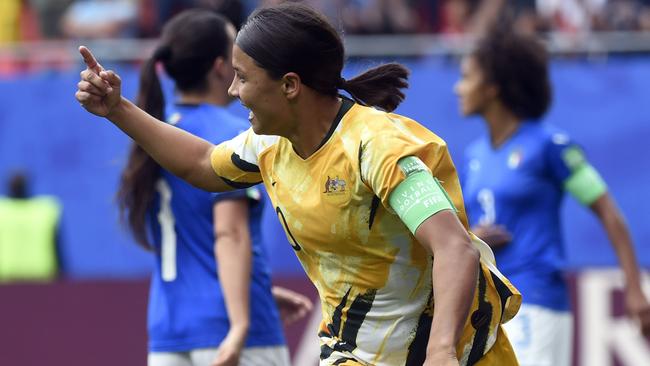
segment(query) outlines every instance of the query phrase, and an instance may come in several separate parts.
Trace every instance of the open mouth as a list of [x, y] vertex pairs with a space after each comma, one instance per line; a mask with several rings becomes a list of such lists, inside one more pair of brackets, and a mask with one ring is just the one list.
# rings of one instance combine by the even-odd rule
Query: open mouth
[[240, 101], [241, 105], [245, 108], [249, 110], [248, 119], [251, 123], [254, 118], [254, 114], [250, 108], [246, 105]]

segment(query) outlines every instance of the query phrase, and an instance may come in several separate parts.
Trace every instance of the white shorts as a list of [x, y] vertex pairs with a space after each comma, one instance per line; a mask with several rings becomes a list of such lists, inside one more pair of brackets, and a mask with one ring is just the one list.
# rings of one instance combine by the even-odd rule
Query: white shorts
[[511, 320], [503, 326], [519, 360], [520, 366], [570, 366], [572, 362], [573, 334], [573, 315], [567, 311], [556, 311], [538, 305], [522, 304], [518, 314]]
[[[150, 352], [148, 356], [148, 366], [210, 366], [212, 362], [216, 357], [218, 353], [218, 348], [206, 348], [193, 350], [189, 352]], [[272, 346], [270, 347], [254, 347], [244, 348], [240, 356], [239, 366], [290, 366], [290, 358], [287, 346]]]

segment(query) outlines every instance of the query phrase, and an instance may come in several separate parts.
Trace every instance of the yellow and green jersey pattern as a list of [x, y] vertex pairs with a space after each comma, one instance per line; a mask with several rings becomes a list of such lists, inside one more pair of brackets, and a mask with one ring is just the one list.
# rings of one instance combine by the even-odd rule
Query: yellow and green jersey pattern
[[[387, 113], [344, 100], [339, 116], [321, 147], [306, 160], [298, 156], [287, 139], [274, 136], [259, 136], [250, 130], [214, 149], [211, 161], [215, 172], [232, 186], [240, 188], [263, 182], [294, 250], [308, 276], [318, 289], [324, 317], [319, 334], [321, 345], [321, 365], [355, 362], [362, 365], [423, 365], [434, 303], [432, 293], [432, 259], [388, 205], [389, 194], [405, 178], [396, 161], [405, 156], [418, 156], [440, 181], [457, 209], [460, 220], [467, 228], [467, 221], [457, 175], [444, 141], [414, 121], [399, 115]], [[516, 365], [515, 360], [506, 338], [499, 331], [500, 322], [513, 316], [520, 296], [507, 280], [483, 263], [471, 314], [457, 351], [463, 365]], [[482, 357], [492, 349], [509, 356], [491, 363]]]

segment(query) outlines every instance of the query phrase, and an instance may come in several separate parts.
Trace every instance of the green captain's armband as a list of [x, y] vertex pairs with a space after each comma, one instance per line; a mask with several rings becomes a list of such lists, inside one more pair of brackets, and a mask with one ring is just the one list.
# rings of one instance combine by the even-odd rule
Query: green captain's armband
[[452, 210], [456, 211], [453, 204], [437, 179], [432, 176], [429, 170], [426, 166], [419, 158], [413, 156], [409, 156], [399, 160], [398, 165], [405, 175], [405, 179], [393, 190], [389, 197], [389, 204], [414, 235], [421, 223], [431, 216], [442, 210]]
[[583, 205], [588, 206], [597, 200], [607, 190], [607, 186], [597, 171], [589, 164], [580, 148], [574, 146], [566, 149], [563, 153], [562, 158], [567, 167], [571, 170], [571, 174], [564, 182], [564, 189], [567, 191]]
[[575, 169], [569, 177], [564, 182], [564, 188], [583, 205], [588, 206], [594, 202], [603, 194], [607, 191], [607, 186], [597, 171], [589, 164], [585, 162]]

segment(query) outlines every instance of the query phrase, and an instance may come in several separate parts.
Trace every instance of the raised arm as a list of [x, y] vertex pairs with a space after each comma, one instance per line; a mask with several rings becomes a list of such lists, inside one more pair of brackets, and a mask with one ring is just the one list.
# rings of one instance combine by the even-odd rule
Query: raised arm
[[79, 50], [87, 67], [80, 73], [81, 77], [75, 97], [84, 108], [91, 113], [108, 119], [128, 135], [162, 166], [182, 179], [197, 187], [211, 191], [224, 191], [232, 189], [215, 174], [211, 166], [210, 157], [213, 147], [211, 143], [175, 127], [157, 120], [121, 96], [121, 79], [116, 73], [110, 70], [105, 70], [97, 61], [88, 48], [81, 46]]

